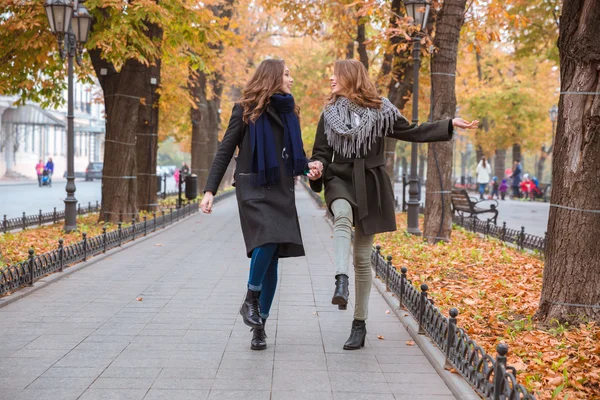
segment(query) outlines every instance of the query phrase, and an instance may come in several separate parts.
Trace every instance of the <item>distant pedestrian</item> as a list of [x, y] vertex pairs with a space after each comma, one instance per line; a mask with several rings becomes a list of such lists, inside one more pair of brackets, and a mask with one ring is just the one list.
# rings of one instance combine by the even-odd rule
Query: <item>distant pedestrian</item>
[[37, 163], [35, 167], [37, 175], [39, 187], [43, 186], [42, 185], [42, 178], [44, 170], [44, 164], [42, 159], [40, 159], [38, 163]]
[[505, 200], [506, 193], [508, 189], [507, 178], [503, 179], [501, 185], [500, 183], [499, 189], [500, 195], [502, 200]]
[[521, 177], [522, 169], [520, 164], [520, 160], [515, 160], [511, 176], [512, 180], [513, 198], [519, 199], [521, 196], [520, 191]]
[[190, 174], [190, 169], [186, 162], [183, 162], [181, 170], [182, 178], [183, 179]]
[[177, 186], [179, 185], [180, 171], [177, 169], [176, 169], [173, 175]]
[[495, 176], [494, 176], [491, 181], [490, 185], [492, 189], [490, 198], [493, 199], [495, 195], [498, 200], [500, 198], [499, 193], [499, 185], [498, 178]]
[[480, 199], [484, 200], [485, 187], [489, 184], [490, 180], [491, 171], [491, 167], [489, 163], [487, 163], [485, 155], [483, 156], [477, 167], [476, 174], [477, 172], [477, 181], [480, 195]]
[[45, 166], [45, 170], [46, 170], [48, 174], [49, 182], [51, 185], [54, 168], [54, 164], [52, 158], [50, 157], [47, 162]]

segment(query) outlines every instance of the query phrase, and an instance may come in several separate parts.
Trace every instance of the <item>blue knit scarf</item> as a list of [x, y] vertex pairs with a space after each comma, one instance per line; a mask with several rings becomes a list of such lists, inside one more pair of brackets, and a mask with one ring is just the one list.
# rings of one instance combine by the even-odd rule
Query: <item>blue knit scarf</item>
[[249, 124], [250, 142], [252, 146], [252, 172], [256, 174], [255, 186], [268, 186], [280, 181], [280, 171], [278, 157], [282, 156], [288, 175], [292, 176], [303, 175], [307, 165], [307, 160], [304, 153], [300, 125], [294, 110], [295, 105], [293, 96], [289, 94], [276, 94], [270, 97], [270, 103], [280, 118], [284, 128], [283, 147], [281, 154], [277, 151], [275, 139], [267, 113], [263, 112], [255, 122]]

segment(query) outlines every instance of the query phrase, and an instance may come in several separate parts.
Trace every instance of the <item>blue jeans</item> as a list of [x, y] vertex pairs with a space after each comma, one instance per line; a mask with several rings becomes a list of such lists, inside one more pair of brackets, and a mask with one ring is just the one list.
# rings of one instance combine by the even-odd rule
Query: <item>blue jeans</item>
[[272, 304], [276, 289], [278, 277], [277, 271], [278, 267], [278, 244], [265, 244], [265, 245], [255, 248], [252, 253], [248, 285], [248, 289], [261, 292], [259, 299], [261, 312], [260, 316], [265, 319], [268, 318], [270, 309]]
[[479, 192], [481, 197], [483, 198], [483, 196], [485, 192], [485, 188], [487, 184], [485, 183], [479, 183]]

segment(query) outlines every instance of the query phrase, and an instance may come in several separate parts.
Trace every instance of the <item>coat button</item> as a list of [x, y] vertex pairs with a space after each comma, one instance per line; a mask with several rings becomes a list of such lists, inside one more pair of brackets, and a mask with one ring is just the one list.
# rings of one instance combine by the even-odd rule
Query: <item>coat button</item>
[[294, 192], [294, 189], [293, 188], [289, 188], [290, 193], [291, 192]]

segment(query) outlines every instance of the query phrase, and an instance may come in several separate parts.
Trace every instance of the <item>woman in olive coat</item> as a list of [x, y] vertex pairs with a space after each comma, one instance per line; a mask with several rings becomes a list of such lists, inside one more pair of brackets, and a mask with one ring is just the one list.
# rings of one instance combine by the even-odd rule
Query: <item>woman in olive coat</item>
[[234, 107], [229, 125], [213, 162], [207, 181], [201, 206], [203, 212], [208, 213], [212, 211], [213, 198], [235, 151], [239, 147], [235, 177], [236, 193], [241, 224], [247, 255], [251, 260], [247, 294], [240, 311], [244, 321], [254, 332], [251, 344], [253, 350], [266, 349], [266, 337], [264, 328], [276, 290], [278, 258], [304, 256], [304, 251], [295, 203], [294, 177], [306, 173], [311, 177], [308, 167], [316, 167], [319, 163], [309, 164], [304, 152], [298, 118], [299, 111], [291, 94], [292, 79], [284, 61], [271, 59], [262, 62], [242, 93], [242, 97]]
[[418, 125], [409, 123], [387, 99], [380, 97], [364, 66], [356, 60], [340, 60], [334, 64], [334, 74], [331, 78], [331, 95], [318, 124], [313, 150], [312, 159], [323, 163], [323, 173], [311, 175], [311, 186], [315, 192], [320, 192], [324, 184], [326, 204], [334, 216], [334, 258], [336, 283], [332, 303], [346, 310], [349, 295], [348, 286], [349, 262], [352, 228], [355, 227], [354, 252], [354, 262], [356, 289], [355, 310], [350, 339], [344, 344], [344, 349], [353, 350], [364, 346], [369, 295], [372, 283], [372, 275], [370, 263], [374, 234], [396, 230], [394, 191], [385, 168], [384, 141], [385, 137], [412, 142], [431, 142], [452, 140], [453, 127], [466, 128], [477, 128], [477, 121], [469, 123], [459, 118]]

